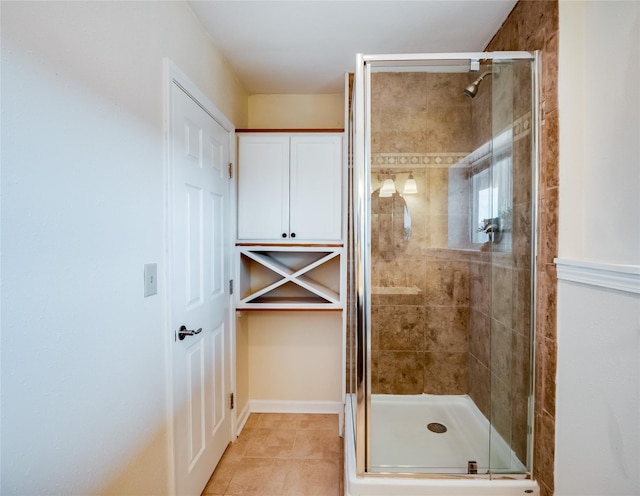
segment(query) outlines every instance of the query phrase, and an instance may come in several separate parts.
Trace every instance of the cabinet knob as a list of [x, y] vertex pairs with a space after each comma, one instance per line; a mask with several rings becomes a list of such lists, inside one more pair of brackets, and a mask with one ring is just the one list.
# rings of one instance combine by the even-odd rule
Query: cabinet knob
[[282, 238], [286, 238], [287, 236], [287, 234], [286, 233], [282, 233]]
[[291, 238], [295, 238], [296, 236], [296, 234], [295, 233], [291, 233]]

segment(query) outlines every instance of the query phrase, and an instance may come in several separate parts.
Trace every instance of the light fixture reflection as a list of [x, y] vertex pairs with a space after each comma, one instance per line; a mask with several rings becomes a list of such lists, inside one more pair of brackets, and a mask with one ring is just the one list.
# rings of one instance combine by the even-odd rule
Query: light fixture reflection
[[403, 194], [416, 194], [418, 193], [417, 184], [411, 172], [409, 176], [409, 177], [405, 183], [404, 186], [403, 190]]
[[394, 183], [393, 179], [389, 178], [387, 178], [384, 182], [380, 190], [379, 195], [381, 197], [391, 197], [396, 191], [395, 183]]

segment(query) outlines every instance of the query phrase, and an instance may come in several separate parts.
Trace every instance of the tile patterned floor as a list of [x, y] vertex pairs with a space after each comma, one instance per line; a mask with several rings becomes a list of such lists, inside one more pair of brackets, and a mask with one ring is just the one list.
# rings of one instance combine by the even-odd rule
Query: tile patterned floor
[[338, 416], [321, 414], [251, 414], [240, 436], [227, 449], [203, 492], [207, 496], [341, 496], [343, 492], [343, 441], [338, 435]]

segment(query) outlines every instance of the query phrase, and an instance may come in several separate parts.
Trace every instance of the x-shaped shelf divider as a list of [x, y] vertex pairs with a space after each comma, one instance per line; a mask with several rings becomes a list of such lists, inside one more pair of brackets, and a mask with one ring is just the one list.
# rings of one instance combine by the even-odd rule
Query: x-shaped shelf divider
[[251, 259], [275, 273], [283, 278], [263, 288], [252, 293], [240, 301], [243, 303], [249, 303], [266, 294], [290, 282], [316, 295], [330, 303], [337, 304], [340, 302], [340, 295], [334, 291], [314, 281], [309, 277], [304, 277], [305, 274], [322, 265], [336, 257], [340, 254], [338, 250], [332, 251], [306, 252], [309, 253], [325, 253], [325, 255], [297, 270], [290, 267], [271, 256], [267, 253], [287, 253], [282, 251], [277, 252], [272, 250], [260, 250], [258, 251], [243, 249], [241, 253]]

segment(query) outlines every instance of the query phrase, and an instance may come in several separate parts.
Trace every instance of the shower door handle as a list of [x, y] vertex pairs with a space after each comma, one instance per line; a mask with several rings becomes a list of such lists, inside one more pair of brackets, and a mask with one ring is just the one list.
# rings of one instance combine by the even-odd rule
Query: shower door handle
[[178, 331], [178, 339], [180, 340], [184, 340], [186, 336], [191, 336], [196, 335], [202, 332], [202, 328], [198, 328], [197, 330], [188, 330], [183, 324]]

